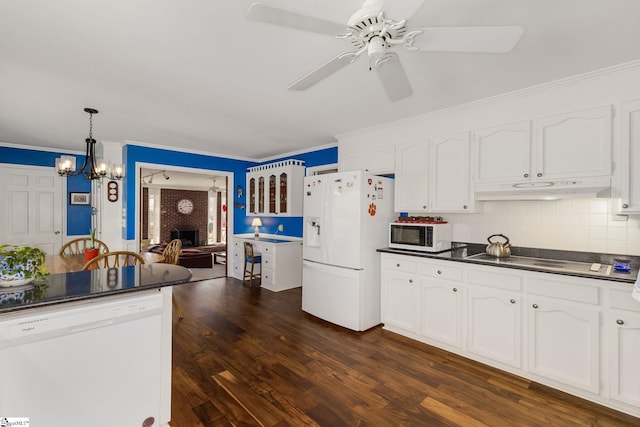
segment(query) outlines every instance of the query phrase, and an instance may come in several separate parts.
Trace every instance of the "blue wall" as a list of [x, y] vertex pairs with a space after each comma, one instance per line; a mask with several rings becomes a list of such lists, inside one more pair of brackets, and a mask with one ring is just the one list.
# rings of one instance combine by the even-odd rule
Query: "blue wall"
[[[234, 222], [233, 234], [253, 233], [254, 229], [250, 224], [253, 217], [246, 217], [246, 190], [241, 198], [237, 197], [236, 187], [240, 184], [245, 190], [246, 176], [246, 169], [259, 163], [243, 161], [220, 157], [186, 153], [168, 150], [129, 145], [124, 148], [123, 159], [127, 169], [124, 186], [124, 200], [126, 212], [135, 212], [135, 180], [126, 177], [135, 177], [135, 162], [186, 167], [219, 171], [230, 172], [234, 174], [235, 189], [229, 189], [234, 202], [229, 201], [229, 209], [233, 208]], [[261, 217], [263, 225], [260, 229], [260, 233], [271, 234], [276, 234], [278, 225], [284, 225], [283, 234], [302, 238], [302, 226], [303, 222], [301, 217]], [[284, 157], [280, 160], [291, 158], [305, 161], [307, 167], [336, 163], [338, 158], [338, 150], [336, 146], [330, 148]], [[135, 239], [135, 214], [128, 214], [126, 220], [126, 227], [123, 231], [123, 238], [130, 240]]]
[[[82, 176], [67, 177], [67, 194], [65, 197], [67, 229], [67, 235], [86, 235], [90, 233], [91, 225], [91, 206], [87, 206], [69, 205], [69, 198], [68, 193], [73, 192], [91, 192], [91, 183]], [[55, 167], [55, 162], [57, 158], [66, 153], [61, 153], [0, 146], [0, 163], [4, 163], [35, 166]], [[84, 160], [84, 156], [76, 156], [76, 165], [80, 166]]]
[[[215, 171], [232, 172], [234, 177], [234, 182], [236, 186], [240, 184], [244, 187], [246, 169], [257, 163], [220, 157], [196, 154], [146, 147], [128, 145], [123, 148], [123, 161], [126, 166], [126, 173], [123, 186], [123, 207], [127, 213], [126, 224], [122, 234], [123, 239], [130, 240], [135, 239], [135, 196], [137, 189], [135, 185], [136, 162], [203, 169]], [[233, 212], [235, 233], [245, 231], [237, 231], [242, 225], [245, 219], [244, 209], [237, 207], [235, 201], [245, 206], [244, 195], [242, 199], [238, 199], [235, 188], [229, 196], [233, 198], [233, 202], [229, 201], [229, 212]]]
[[[135, 186], [136, 162], [229, 172], [233, 173], [236, 189], [239, 184], [244, 188], [246, 180], [246, 169], [259, 163], [212, 156], [187, 153], [176, 151], [130, 145], [123, 147], [123, 161], [126, 166], [126, 173], [122, 187], [123, 207], [127, 213], [125, 226], [122, 230], [122, 239], [131, 240], [135, 239], [135, 195], [137, 190]], [[0, 163], [55, 167], [55, 161], [62, 153], [6, 147], [0, 147]], [[91, 224], [91, 206], [70, 206], [68, 194], [66, 196], [67, 216], [67, 235], [89, 235]], [[234, 214], [234, 234], [253, 233], [254, 229], [250, 225], [252, 217], [247, 217], [245, 212], [246, 200], [246, 193], [239, 199], [235, 188], [230, 190], [229, 210]], [[263, 225], [260, 229], [261, 233], [276, 234], [278, 225], [284, 225], [284, 234], [291, 236], [302, 237], [302, 217], [261, 217]], [[305, 161], [305, 166], [309, 167], [337, 163], [338, 155], [337, 146], [286, 157], [274, 161], [292, 158]], [[82, 176], [67, 177], [67, 192], [91, 192], [91, 183]], [[85, 156], [76, 156], [76, 164], [81, 165]]]
[[[265, 217], [260, 217], [263, 225], [259, 228], [261, 233], [270, 234], [277, 234], [278, 225], [283, 225], [284, 229], [283, 234], [289, 236], [302, 237], [303, 233], [303, 219], [300, 217]], [[329, 148], [288, 156], [262, 163], [261, 164], [274, 162], [287, 159], [303, 160], [306, 167], [311, 167], [334, 163], [338, 162], [338, 147]], [[246, 217], [244, 222], [245, 228], [237, 233], [253, 233], [255, 228], [250, 226], [252, 217]]]

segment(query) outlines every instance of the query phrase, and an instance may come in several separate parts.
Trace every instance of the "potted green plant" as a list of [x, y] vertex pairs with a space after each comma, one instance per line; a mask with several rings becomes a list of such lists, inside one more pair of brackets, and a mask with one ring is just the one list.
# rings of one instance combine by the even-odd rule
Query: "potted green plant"
[[96, 240], [95, 238], [96, 230], [97, 229], [93, 228], [90, 233], [90, 244], [88, 247], [84, 249], [84, 261], [87, 262], [96, 257], [99, 253], [99, 249], [96, 245]]
[[0, 287], [17, 286], [29, 283], [34, 280], [38, 281], [42, 281], [47, 277], [48, 273], [44, 264], [46, 255], [44, 251], [38, 248], [25, 246], [13, 246], [5, 244], [0, 246]]

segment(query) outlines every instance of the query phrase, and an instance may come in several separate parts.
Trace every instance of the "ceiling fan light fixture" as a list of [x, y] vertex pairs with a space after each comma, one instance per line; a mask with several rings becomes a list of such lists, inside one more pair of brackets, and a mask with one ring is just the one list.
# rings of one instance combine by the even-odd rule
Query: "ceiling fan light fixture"
[[367, 49], [367, 52], [371, 62], [375, 64], [386, 52], [386, 44], [383, 38], [379, 36], [375, 36], [370, 39]]

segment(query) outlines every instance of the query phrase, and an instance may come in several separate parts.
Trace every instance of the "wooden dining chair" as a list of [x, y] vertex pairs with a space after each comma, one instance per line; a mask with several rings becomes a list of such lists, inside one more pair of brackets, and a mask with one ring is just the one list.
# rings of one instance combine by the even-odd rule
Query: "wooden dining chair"
[[249, 277], [249, 286], [252, 286], [253, 280], [256, 279], [261, 278], [261, 273], [256, 273], [255, 268], [256, 264], [261, 264], [261, 256], [254, 253], [254, 247], [252, 243], [248, 242], [244, 242], [244, 261], [243, 284]]
[[83, 269], [84, 270], [117, 267], [146, 264], [144, 258], [139, 254], [135, 252], [125, 251], [114, 251], [101, 254], [84, 264]]
[[[179, 239], [175, 239], [167, 244], [162, 254], [164, 258], [164, 263], [177, 265], [182, 245], [182, 241]], [[176, 299], [175, 295], [172, 295], [172, 302], [176, 312], [177, 317], [181, 320], [184, 316], [181, 307]]]
[[[88, 249], [91, 244], [91, 238], [79, 238], [70, 241], [63, 245], [59, 253], [60, 256], [68, 256], [73, 255], [82, 254], [84, 249]], [[103, 254], [109, 252], [108, 246], [103, 242], [95, 238], [95, 244], [98, 249], [100, 254]]]

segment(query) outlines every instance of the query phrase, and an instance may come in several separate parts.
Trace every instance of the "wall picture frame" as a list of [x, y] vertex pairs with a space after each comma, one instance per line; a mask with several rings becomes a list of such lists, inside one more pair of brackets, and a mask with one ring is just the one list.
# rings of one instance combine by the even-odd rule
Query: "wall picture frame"
[[91, 203], [91, 193], [89, 192], [70, 192], [69, 195], [69, 204], [72, 205], [90, 205]]

